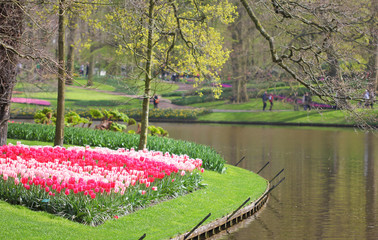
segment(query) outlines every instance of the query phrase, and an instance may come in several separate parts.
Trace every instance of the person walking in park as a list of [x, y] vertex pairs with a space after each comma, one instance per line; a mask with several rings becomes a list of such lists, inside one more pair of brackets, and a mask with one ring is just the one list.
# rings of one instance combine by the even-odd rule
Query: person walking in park
[[89, 63], [86, 64], [85, 73], [85, 77], [88, 77], [89, 71]]
[[369, 104], [372, 110], [374, 107], [375, 97], [375, 93], [373, 89], [369, 92], [370, 104]]
[[80, 72], [80, 76], [84, 77], [85, 73], [84, 74], [84, 69], [85, 67], [83, 63], [80, 67], [79, 74]]
[[267, 105], [267, 103], [266, 103], [268, 99], [268, 95], [266, 90], [262, 96], [263, 104], [263, 110], [264, 112]]
[[153, 100], [154, 108], [158, 108], [159, 99], [157, 95], [154, 95]]
[[269, 94], [268, 99], [270, 103], [270, 109], [268, 110], [272, 111], [273, 103], [273, 95], [271, 94]]
[[369, 90], [366, 89], [363, 97], [365, 102], [364, 103], [365, 108], [368, 108], [370, 104], [370, 95]]
[[307, 91], [304, 96], [304, 110], [311, 110], [311, 101], [312, 101], [311, 97]]

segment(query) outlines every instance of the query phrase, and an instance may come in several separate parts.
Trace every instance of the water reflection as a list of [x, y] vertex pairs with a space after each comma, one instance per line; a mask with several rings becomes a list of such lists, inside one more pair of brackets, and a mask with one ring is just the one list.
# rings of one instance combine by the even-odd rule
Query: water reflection
[[236, 232], [222, 237], [222, 239], [377, 239], [378, 233], [377, 221], [378, 211], [377, 196], [378, 198], [377, 181], [374, 174], [378, 172], [378, 136], [371, 133], [356, 132], [351, 129], [301, 128], [254, 126], [206, 125], [194, 124], [158, 124], [168, 130], [171, 137], [179, 139], [188, 140], [212, 146], [231, 164], [238, 162], [242, 157], [247, 156], [238, 166], [257, 172], [267, 161], [271, 162], [260, 174], [269, 180], [284, 167], [284, 173], [277, 180], [285, 176], [285, 180], [278, 188], [273, 191], [267, 207], [256, 219]]

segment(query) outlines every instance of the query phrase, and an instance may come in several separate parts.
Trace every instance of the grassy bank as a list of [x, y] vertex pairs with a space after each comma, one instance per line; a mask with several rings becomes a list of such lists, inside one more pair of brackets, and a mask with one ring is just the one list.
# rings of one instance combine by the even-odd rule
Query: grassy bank
[[[230, 122], [250, 122], [273, 123], [280, 123], [303, 124], [322, 124], [349, 125], [353, 125], [355, 122], [348, 120], [347, 115], [343, 112], [339, 110], [314, 110], [310, 111], [299, 111], [265, 112], [216, 112], [200, 116], [198, 118], [199, 121]], [[371, 114], [375, 114], [375, 119], [377, 119], [378, 111], [376, 110]], [[377, 124], [377, 122], [371, 122], [371, 124]]]
[[247, 121], [254, 122], [252, 121], [267, 122], [283, 122], [296, 123], [307, 122], [305, 123], [316, 122], [345, 123], [345, 120], [341, 112], [333, 111], [322, 112], [322, 114], [316, 111], [306, 112], [308, 111], [288, 112], [272, 112], [266, 111], [268, 112], [227, 112], [217, 113], [219, 112], [212, 113], [202, 116], [200, 116], [198, 120], [207, 121], [213, 120], [214, 121], [228, 121], [232, 122], [241, 121]]
[[267, 186], [267, 182], [257, 175], [246, 170], [227, 165], [228, 169], [225, 174], [221, 174], [210, 171], [205, 171], [203, 177], [206, 188], [187, 195], [157, 204], [120, 218], [108, 221], [104, 224], [97, 227], [92, 227], [80, 224], [43, 212], [34, 212], [22, 206], [14, 206], [0, 200], [0, 239], [139, 239], [142, 235], [146, 233], [148, 239], [167, 239], [173, 236], [184, 233], [192, 228], [205, 216], [209, 213], [212, 213], [211, 217], [203, 224], [205, 224], [228, 214], [238, 207], [243, 201], [249, 197], [254, 200], [261, 196]]

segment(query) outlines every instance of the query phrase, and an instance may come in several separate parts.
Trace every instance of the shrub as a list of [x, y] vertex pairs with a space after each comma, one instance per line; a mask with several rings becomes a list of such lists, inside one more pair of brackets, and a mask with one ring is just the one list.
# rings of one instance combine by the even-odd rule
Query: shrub
[[[154, 109], [150, 109], [149, 115], [149, 119], [152, 120], [157, 120], [168, 119], [175, 120], [173, 119], [186, 120], [193, 120], [197, 119], [198, 116], [208, 113], [208, 111], [207, 110], [199, 109], [166, 109], [152, 108]], [[125, 113], [130, 117], [138, 119], [141, 119], [142, 111], [141, 109], [133, 109], [129, 110], [124, 110]]]

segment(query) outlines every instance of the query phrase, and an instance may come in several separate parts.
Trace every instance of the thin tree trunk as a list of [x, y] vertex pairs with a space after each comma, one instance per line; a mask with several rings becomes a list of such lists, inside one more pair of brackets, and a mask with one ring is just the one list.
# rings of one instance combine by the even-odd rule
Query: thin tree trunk
[[93, 44], [90, 49], [90, 51], [91, 49], [89, 58], [88, 73], [87, 86], [93, 86], [93, 79], [94, 65], [93, 46]]
[[64, 39], [65, 30], [64, 27], [64, 11], [63, 7], [65, 3], [65, 0], [59, 0], [59, 16], [58, 39], [58, 59], [59, 63], [58, 76], [58, 88], [57, 111], [56, 128], [55, 133], [54, 146], [63, 146], [64, 136], [64, 104], [65, 98], [64, 94], [65, 90], [65, 77], [64, 44], [65, 44]]
[[75, 37], [77, 28], [77, 21], [78, 19], [75, 13], [69, 18], [69, 22], [68, 26], [69, 32], [67, 38], [67, 44], [68, 48], [67, 55], [67, 62], [66, 66], [67, 66], [66, 70], [67, 70], [66, 80], [66, 84], [68, 85], [72, 85], [73, 83], [74, 60], [75, 41]]
[[149, 15], [148, 13], [149, 21], [148, 25], [149, 27], [148, 33], [147, 52], [147, 59], [145, 71], [145, 87], [143, 103], [143, 107], [141, 123], [141, 128], [140, 139], [138, 149], [142, 150], [142, 149], [146, 148], [147, 142], [147, 136], [149, 117], [149, 112], [150, 90], [150, 86], [152, 78], [152, 54], [153, 42], [152, 44], [153, 36], [154, 21], [153, 16], [155, 3], [154, 0], [150, 0], [149, 5]]
[[378, 90], [378, 73], [377, 75], [378, 67], [378, 43], [376, 44], [375, 55], [375, 67], [374, 71], [375, 79], [375, 88], [374, 88], [377, 92]]
[[16, 1], [14, 2], [0, 3], [0, 34], [1, 38], [0, 51], [0, 146], [5, 145], [7, 141], [8, 121], [10, 117], [10, 102], [12, 95], [13, 88], [16, 83], [16, 64], [18, 61], [18, 56], [16, 51], [20, 48], [20, 40], [23, 30], [23, 20], [24, 14], [20, 6], [24, 5], [22, 1]]
[[378, 73], [377, 75], [378, 67], [378, 39], [375, 19], [376, 19], [378, 12], [378, 2], [375, 0], [371, 0], [372, 6], [372, 20], [370, 24], [370, 30], [372, 39], [371, 43], [374, 45], [370, 48], [372, 48], [373, 54], [372, 58], [375, 60], [372, 63], [371, 76], [370, 81], [372, 85], [372, 89], [375, 89], [375, 91], [378, 91]]
[[246, 74], [244, 77], [243, 75], [243, 78], [241, 82], [241, 101], [244, 102], [248, 102], [249, 100], [248, 92], [247, 87], [248, 78]]
[[232, 46], [233, 52], [231, 52], [230, 56], [232, 73], [233, 83], [232, 89], [233, 95], [233, 102], [235, 103], [239, 103], [240, 101], [240, 66], [241, 64], [240, 59], [241, 51], [240, 26], [240, 21], [229, 26], [229, 30], [231, 31], [232, 42]]

